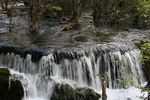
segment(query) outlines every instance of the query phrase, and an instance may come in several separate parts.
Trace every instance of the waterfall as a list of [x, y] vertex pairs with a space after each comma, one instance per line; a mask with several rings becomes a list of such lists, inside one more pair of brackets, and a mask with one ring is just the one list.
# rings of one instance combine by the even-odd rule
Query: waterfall
[[[145, 81], [144, 76], [142, 71], [140, 50], [135, 49], [130, 51], [124, 52], [119, 51], [115, 52], [101, 52], [97, 50], [97, 51], [94, 50], [90, 52], [83, 51], [82, 53], [78, 52], [74, 52], [64, 53], [64, 54], [56, 52], [52, 52], [47, 55], [43, 55], [39, 60], [40, 61], [33, 61], [33, 55], [27, 53], [25, 57], [23, 57], [19, 54], [13, 53], [15, 52], [1, 53], [0, 56], [0, 66], [10, 68], [8, 69], [14, 70], [24, 74], [26, 76], [26, 80], [28, 80], [28, 87], [26, 87], [25, 91], [26, 95], [24, 99], [27, 100], [49, 100], [50, 97], [55, 83], [66, 83], [71, 85], [72, 86], [87, 87], [91, 88], [100, 93], [102, 86], [101, 88], [102, 79], [99, 77], [103, 77], [104, 73], [108, 73], [108, 78], [109, 80], [107, 85], [108, 89], [108, 93], [113, 90], [117, 93], [120, 93], [116, 91], [119, 91], [123, 89], [123, 85], [116, 80], [124, 80], [130, 76], [135, 86], [143, 84]], [[117, 100], [115, 99], [109, 99], [112, 100]], [[120, 99], [123, 100], [127, 100], [125, 99]], [[13, 71], [11, 72], [14, 73]]]

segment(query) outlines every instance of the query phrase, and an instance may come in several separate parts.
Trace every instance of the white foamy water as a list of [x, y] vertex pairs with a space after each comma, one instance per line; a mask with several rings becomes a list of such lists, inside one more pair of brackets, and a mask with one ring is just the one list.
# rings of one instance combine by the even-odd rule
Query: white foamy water
[[[11, 74], [13, 75], [12, 78], [13, 79], [17, 79], [22, 80], [20, 81], [25, 84], [22, 86], [25, 86], [24, 88], [26, 88], [25, 92], [27, 91], [32, 94], [28, 95], [30, 96], [24, 98], [23, 100], [49, 100], [45, 94], [45, 91], [39, 93], [43, 94], [40, 96], [41, 95], [36, 92], [38, 92], [36, 86], [35, 81], [36, 83], [36, 76], [27, 75], [27, 77], [25, 74], [17, 72], [13, 70], [10, 70]], [[128, 89], [110, 89], [108, 88], [106, 89], [107, 93], [108, 100], [128, 100], [130, 98], [132, 100], [141, 100], [140, 97], [141, 96], [147, 97], [149, 95], [145, 92], [141, 93], [141, 89], [133, 87], [129, 87]], [[74, 87], [75, 84], [76, 86], [75, 82], [65, 79], [60, 79], [57, 77], [52, 77], [53, 80], [58, 83], [63, 83], [61, 84], [65, 83], [68, 84], [73, 87]], [[98, 90], [100, 91], [96, 91], [100, 94], [101, 94], [102, 90]], [[50, 83], [53, 84], [53, 82]], [[52, 88], [53, 87], [49, 88], [52, 89]], [[29, 85], [27, 86], [25, 85]]]
[[107, 89], [108, 100], [141, 100], [140, 96], [141, 97], [142, 96], [146, 97], [149, 95], [145, 92], [146, 93], [141, 93], [141, 89], [135, 88], [136, 87], [131, 87], [128, 89], [114, 89], [116, 90], [111, 89]]
[[[132, 87], [129, 87], [129, 89], [122, 89], [123, 86], [117, 83], [116, 79], [124, 80], [124, 79], [128, 78], [128, 75], [133, 74], [132, 79], [134, 82], [135, 86], [143, 84], [145, 81], [141, 65], [141, 56], [139, 55], [140, 51], [135, 49], [135, 50], [121, 54], [121, 52], [113, 52], [102, 54], [98, 54], [96, 55], [92, 52], [87, 55], [85, 54], [82, 56], [75, 59], [71, 59], [67, 58], [61, 59], [58, 64], [54, 61], [59, 59], [56, 59], [54, 54], [50, 54], [47, 56], [43, 56], [40, 61], [35, 63], [31, 61], [32, 56], [27, 54], [27, 58], [23, 58], [19, 55], [17, 55], [13, 53], [9, 53], [4, 55], [2, 53], [0, 56], [0, 65], [3, 66], [7, 66], [7, 67], [19, 72], [16, 74], [23, 73], [23, 77], [25, 74], [25, 80], [27, 80], [27, 82], [22, 80], [23, 84], [27, 84], [25, 85], [24, 86], [26, 95], [24, 99], [25, 100], [50, 100], [51, 95], [53, 91], [53, 87], [55, 83], [66, 83], [73, 87], [75, 86], [82, 87], [88, 87], [93, 89], [99, 93], [101, 94], [101, 84], [102, 80], [97, 76], [98, 73], [101, 77], [106, 71], [108, 74], [109, 79], [107, 92], [108, 100], [127, 100], [131, 97], [131, 100], [140, 100], [140, 97], [142, 94], [140, 89]], [[126, 75], [122, 74], [124, 73], [128, 74]]]

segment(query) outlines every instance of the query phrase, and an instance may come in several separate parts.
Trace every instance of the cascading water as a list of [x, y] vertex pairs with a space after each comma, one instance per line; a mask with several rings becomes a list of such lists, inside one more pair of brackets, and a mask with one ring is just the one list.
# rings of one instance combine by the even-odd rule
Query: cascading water
[[[63, 84], [66, 83], [73, 87], [75, 86], [92, 88], [93, 89], [101, 94], [101, 85], [102, 79], [96, 75], [103, 76], [106, 71], [109, 79], [108, 84], [108, 100], [125, 100], [129, 99], [126, 96], [130, 93], [129, 97], [133, 100], [138, 100], [140, 94], [140, 90], [132, 87], [129, 87], [129, 89], [122, 89], [123, 85], [116, 81], [117, 80], [124, 80], [129, 77], [127, 76], [131, 74], [132, 74], [132, 79], [136, 85], [140, 85], [144, 83], [145, 81], [142, 70], [141, 64], [141, 60], [140, 51], [136, 49], [134, 49], [134, 50], [126, 52], [102, 52], [93, 50], [92, 52], [86, 52], [86, 51], [81, 53], [75, 52], [71, 52], [65, 55], [63, 55], [60, 53], [56, 52], [50, 53], [46, 56], [42, 56], [40, 60], [38, 61], [33, 61], [32, 59], [32, 55], [28, 54], [27, 54], [25, 58], [18, 54], [13, 53], [4, 53], [6, 54], [1, 53], [0, 58], [0, 66], [6, 67], [12, 70], [18, 71], [26, 76], [25, 80], [29, 81], [25, 84], [28, 86], [24, 88], [26, 95], [23, 100], [50, 100], [51, 95], [53, 91], [54, 85], [55, 83], [59, 83]], [[135, 90], [136, 92], [135, 93], [131, 93], [130, 90]], [[15, 71], [11, 71], [12, 74]]]

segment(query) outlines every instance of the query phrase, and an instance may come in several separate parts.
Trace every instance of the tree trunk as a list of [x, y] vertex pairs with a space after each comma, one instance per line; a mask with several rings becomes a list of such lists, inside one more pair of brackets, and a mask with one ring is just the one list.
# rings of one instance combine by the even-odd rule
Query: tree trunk
[[13, 18], [12, 13], [12, 8], [8, 9], [7, 13], [9, 10], [9, 16], [8, 14], [9, 18], [9, 31], [11, 34], [12, 30], [12, 16]]
[[106, 88], [108, 77], [107, 73], [105, 73], [103, 82], [102, 87], [102, 100], [107, 100], [106, 89]]
[[31, 5], [29, 15], [29, 27], [28, 31], [31, 33], [35, 32], [35, 20], [34, 7], [32, 3]]
[[100, 24], [101, 16], [101, 1], [103, 0], [94, 0], [94, 4], [93, 15], [93, 22], [95, 26], [98, 26], [99, 22]]
[[93, 22], [95, 26], [99, 26], [99, 25], [104, 23], [108, 21], [104, 20], [106, 19], [106, 16], [105, 16], [107, 13], [109, 2], [108, 0], [94, 0], [94, 4], [93, 15]]
[[3, 10], [7, 11], [8, 6], [8, 2], [10, 1], [7, 0], [0, 0], [0, 4], [1, 4]]
[[36, 22], [39, 16], [40, 17], [42, 15], [43, 11], [46, 11], [41, 7], [43, 6], [40, 6], [45, 4], [45, 1], [41, 0], [32, 0], [28, 1], [29, 4], [28, 5], [30, 6], [29, 13], [29, 19], [28, 26], [29, 26], [28, 30], [31, 34], [32, 33], [36, 32]]
[[3, 0], [0, 1], [0, 3], [3, 11], [4, 7], [4, 3]]
[[81, 9], [83, 5], [86, 0], [72, 0], [73, 8], [72, 14], [71, 17], [71, 21], [75, 23], [79, 23], [79, 19], [81, 14]]
[[8, 0], [6, 0], [4, 1], [5, 5], [5, 9], [7, 12], [8, 4]]

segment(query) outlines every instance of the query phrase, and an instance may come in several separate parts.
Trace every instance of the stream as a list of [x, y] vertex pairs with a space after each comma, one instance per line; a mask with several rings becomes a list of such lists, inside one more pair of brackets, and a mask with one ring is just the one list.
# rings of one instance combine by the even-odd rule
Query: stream
[[[10, 77], [12, 78], [20, 80], [23, 87], [25, 95], [23, 100], [54, 100], [52, 96], [56, 95], [56, 98], [61, 98], [59, 94], [61, 92], [56, 89], [56, 87], [66, 86], [75, 90], [79, 91], [84, 95], [84, 99], [79, 99], [82, 100], [87, 100], [86, 95], [88, 93], [79, 90], [89, 89], [101, 95], [102, 93], [102, 78], [106, 72], [108, 76], [107, 89], [107, 100], [140, 100], [141, 95], [145, 97], [149, 94], [140, 91], [143, 91], [137, 87], [140, 86], [144, 86], [147, 82], [144, 75], [141, 62], [142, 58], [140, 51], [135, 44], [149, 39], [150, 30], [129, 29], [104, 27], [105, 28], [93, 28], [91, 24], [85, 20], [81, 20], [88, 26], [86, 28], [81, 25], [81, 30], [72, 30], [60, 32], [56, 37], [51, 38], [64, 24], [58, 20], [54, 19], [42, 19], [39, 23], [39, 27], [37, 33], [31, 34], [26, 34], [26, 30], [27, 25], [26, 18], [18, 18], [14, 17], [14, 26], [11, 33], [9, 33], [9, 18], [4, 14], [0, 14], [0, 68], [8, 68], [12, 76]], [[118, 81], [130, 79], [126, 83], [121, 83]], [[87, 21], [92, 18], [87, 17]], [[84, 17], [86, 20], [86, 13]], [[74, 96], [74, 100], [79, 100], [75, 98]], [[85, 40], [83, 42], [83, 36]], [[132, 84], [129, 82], [132, 81]]]
[[[10, 69], [12, 76], [14, 75], [18, 76], [18, 78], [23, 83], [25, 95], [24, 100], [50, 100], [55, 84], [59, 83], [60, 84], [67, 84], [74, 88], [81, 87], [85, 87], [90, 88], [97, 92], [101, 94], [102, 88], [102, 80], [97, 74], [103, 76], [106, 71], [109, 79], [107, 86], [107, 92], [108, 100], [140, 100], [140, 96], [142, 96], [140, 89], [135, 87], [139, 85], [145, 85], [146, 81], [142, 71], [140, 50], [136, 49], [125, 52], [121, 51], [113, 52], [103, 50], [98, 47], [96, 49], [80, 51], [64, 52], [51, 51], [45, 55], [40, 56], [41, 52], [45, 51], [40, 51], [35, 55], [36, 52], [26, 54], [27, 50], [31, 50], [26, 48], [26, 51], [19, 51], [18, 54], [16, 50], [12, 51], [12, 47], [8, 46], [0, 46], [2, 51], [0, 57], [0, 66], [5, 67]], [[126, 89], [123, 89], [123, 85], [115, 80], [118, 79], [123, 80], [128, 79], [129, 75], [134, 82], [133, 84], [125, 85]], [[42, 57], [35, 61], [34, 62], [34, 58], [38, 57], [39, 55], [40, 57]], [[4, 47], [7, 53], [3, 51]], [[19, 48], [13, 47], [19, 50]], [[27, 55], [24, 58], [23, 55]]]

